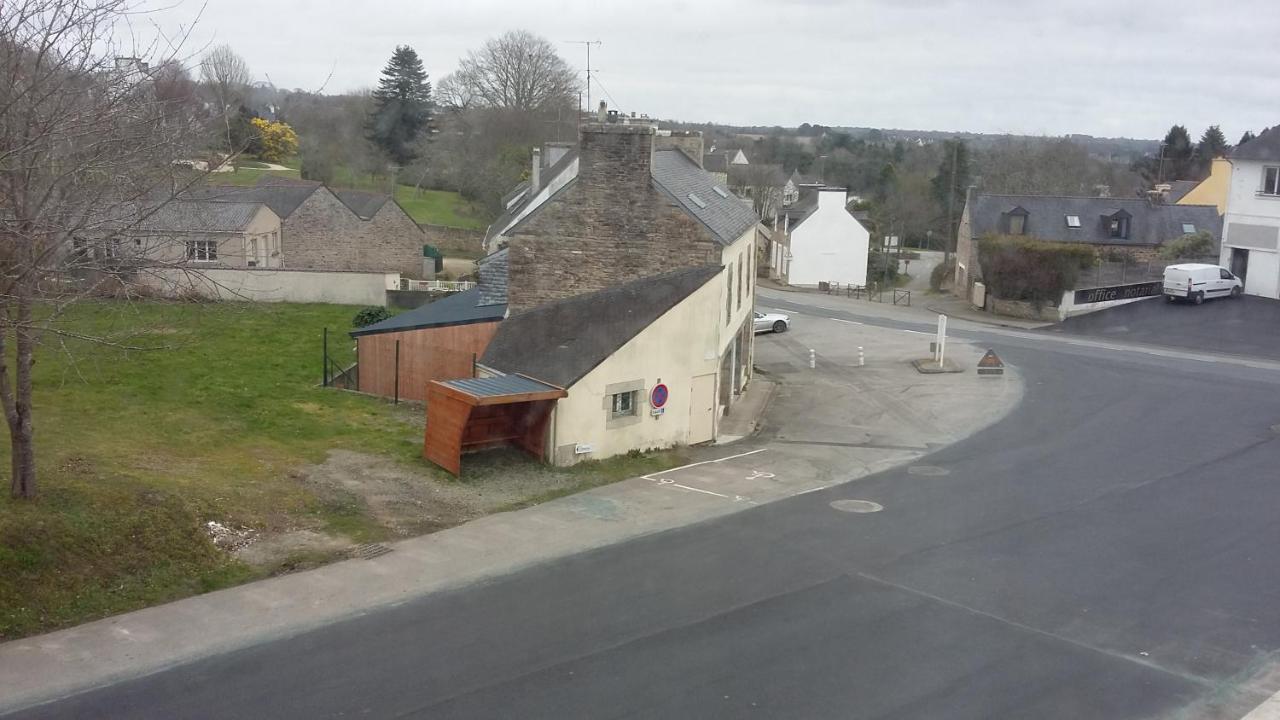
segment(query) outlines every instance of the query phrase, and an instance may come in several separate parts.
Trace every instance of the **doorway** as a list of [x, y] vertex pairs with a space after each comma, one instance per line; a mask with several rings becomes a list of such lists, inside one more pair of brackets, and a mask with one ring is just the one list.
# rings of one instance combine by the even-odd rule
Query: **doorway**
[[1236, 248], [1232, 248], [1230, 263], [1230, 271], [1239, 278], [1242, 282], [1246, 281], [1249, 251], [1246, 249]]
[[715, 390], [716, 384], [716, 374], [712, 373], [693, 377], [691, 384], [690, 413], [688, 444], [692, 445], [713, 440], [716, 398]]

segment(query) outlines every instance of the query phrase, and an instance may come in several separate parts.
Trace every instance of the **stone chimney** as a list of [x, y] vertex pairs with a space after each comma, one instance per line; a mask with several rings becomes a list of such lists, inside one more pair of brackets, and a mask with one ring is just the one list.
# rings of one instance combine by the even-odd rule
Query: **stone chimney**
[[660, 130], [654, 140], [654, 150], [667, 149], [677, 149], [681, 151], [700, 167], [703, 167], [704, 143], [701, 131], [664, 131]]
[[631, 125], [606, 123], [585, 123], [581, 128], [578, 185], [590, 193], [601, 192], [616, 197], [640, 197], [647, 193], [651, 182], [651, 174], [654, 128], [648, 125]]
[[540, 178], [542, 166], [540, 148], [534, 147], [532, 150], [531, 169], [529, 179], [529, 197], [533, 197], [538, 191], [540, 187]]

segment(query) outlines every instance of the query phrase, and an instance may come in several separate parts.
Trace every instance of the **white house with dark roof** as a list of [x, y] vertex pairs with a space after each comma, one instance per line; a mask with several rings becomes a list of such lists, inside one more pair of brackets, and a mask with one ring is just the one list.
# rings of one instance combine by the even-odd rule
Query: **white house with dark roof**
[[793, 222], [788, 214], [785, 219], [788, 233], [786, 256], [779, 266], [785, 268], [784, 282], [796, 286], [816, 286], [821, 282], [834, 282], [842, 285], [865, 286], [867, 282], [868, 256], [870, 244], [870, 232], [849, 212], [844, 188], [820, 187], [814, 189], [812, 205]]
[[1270, 298], [1280, 298], [1280, 129], [1273, 128], [1235, 149], [1230, 158], [1230, 173], [1220, 263], [1245, 281], [1244, 293]]

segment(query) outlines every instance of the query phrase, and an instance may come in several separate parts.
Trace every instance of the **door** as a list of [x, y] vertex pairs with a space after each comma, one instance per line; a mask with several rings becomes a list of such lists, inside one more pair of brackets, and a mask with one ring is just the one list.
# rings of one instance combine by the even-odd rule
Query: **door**
[[1232, 248], [1230, 267], [1230, 272], [1243, 282], [1247, 282], [1247, 276], [1249, 253], [1248, 249]]
[[716, 400], [715, 395], [716, 373], [692, 377], [688, 444], [695, 444], [714, 440], [714, 421]]

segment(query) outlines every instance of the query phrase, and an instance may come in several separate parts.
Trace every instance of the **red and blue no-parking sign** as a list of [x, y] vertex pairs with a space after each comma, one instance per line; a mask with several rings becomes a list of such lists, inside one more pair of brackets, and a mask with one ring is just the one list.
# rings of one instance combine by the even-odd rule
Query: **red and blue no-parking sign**
[[652, 389], [650, 398], [652, 407], [657, 408], [662, 408], [668, 400], [669, 394], [668, 388], [665, 384], [659, 383]]

